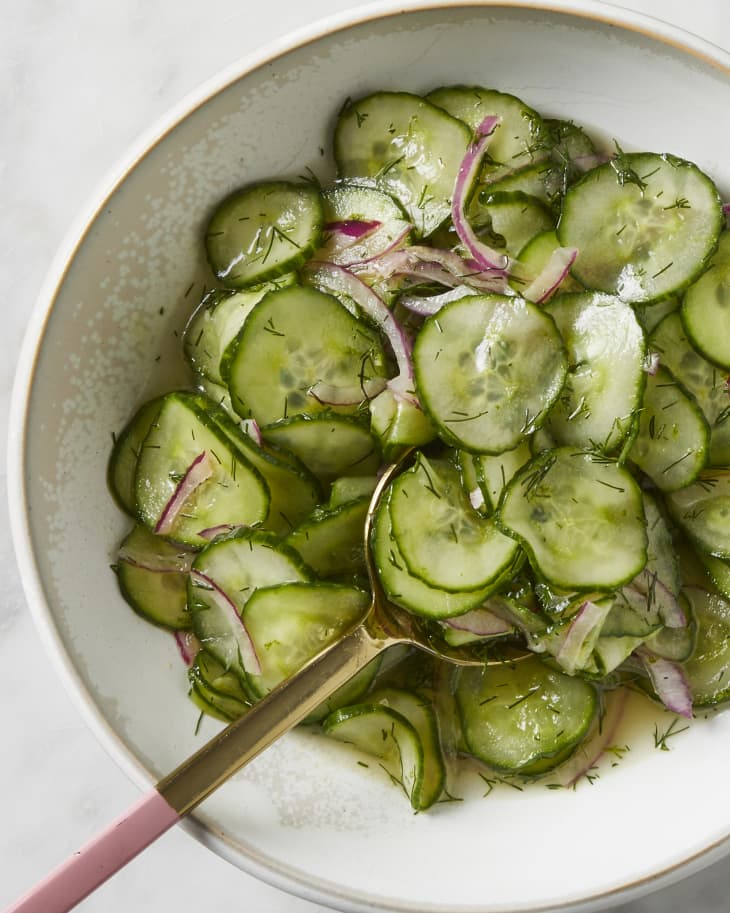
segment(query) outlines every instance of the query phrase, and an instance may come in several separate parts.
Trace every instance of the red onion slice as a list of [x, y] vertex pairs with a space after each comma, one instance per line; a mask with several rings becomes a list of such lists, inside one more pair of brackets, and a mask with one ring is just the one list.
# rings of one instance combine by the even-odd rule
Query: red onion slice
[[422, 316], [430, 316], [438, 312], [444, 305], [467, 296], [478, 294], [476, 290], [466, 285], [458, 285], [446, 292], [439, 294], [427, 296], [421, 296], [410, 294], [404, 294], [398, 299], [398, 303], [413, 313]]
[[459, 238], [481, 269], [504, 272], [509, 266], [509, 258], [484, 244], [475, 233], [466, 216], [466, 208], [471, 187], [476, 179], [491, 138], [500, 121], [497, 116], [488, 116], [481, 123], [477, 132], [478, 138], [476, 142], [470, 145], [460, 165], [452, 198], [452, 222]]
[[530, 302], [541, 304], [551, 297], [568, 274], [578, 254], [577, 248], [558, 247], [551, 254], [546, 265], [533, 281], [523, 289], [522, 296]]
[[681, 665], [675, 662], [662, 658], [648, 650], [640, 647], [636, 652], [639, 656], [657, 695], [666, 708], [675, 713], [686, 718], [693, 718], [693, 706], [691, 689], [685, 673]]
[[263, 444], [263, 437], [261, 433], [260, 428], [256, 420], [251, 418], [252, 419], [241, 419], [240, 426], [244, 433], [253, 440], [260, 446]]
[[192, 665], [201, 647], [196, 635], [188, 631], [175, 631], [174, 636], [180, 655], [182, 659], [189, 668]]
[[506, 273], [502, 271], [484, 271], [475, 261], [466, 260], [453, 251], [439, 248], [432, 248], [419, 245], [413, 245], [384, 255], [369, 261], [366, 265], [368, 271], [385, 280], [395, 277], [409, 277], [420, 282], [435, 282], [451, 288], [461, 285], [467, 285], [479, 290], [505, 294], [513, 293], [506, 280]]
[[241, 660], [245, 671], [254, 675], [261, 675], [261, 666], [252, 641], [239, 612], [237, 605], [213, 579], [199, 571], [191, 570], [191, 578], [205, 587], [206, 598], [212, 602], [223, 612], [232, 616], [240, 627], [239, 635], [235, 640], [240, 650]]
[[348, 238], [359, 240], [371, 234], [383, 224], [377, 220], [339, 220], [326, 223], [323, 230], [325, 234], [338, 234]]
[[169, 534], [178, 515], [185, 504], [198, 487], [213, 475], [213, 464], [207, 452], [203, 451], [191, 463], [163, 510], [153, 532], [163, 535]]
[[220, 524], [212, 527], [204, 529], [198, 532], [198, 536], [209, 541], [210, 541], [220, 535], [232, 532], [239, 529], [243, 528], [243, 526], [239, 524]]
[[476, 636], [485, 637], [509, 633], [514, 630], [514, 626], [508, 622], [487, 609], [482, 607], [471, 610], [463, 614], [443, 620], [443, 624], [456, 630], [467, 632]]
[[599, 633], [611, 605], [607, 600], [604, 605], [586, 600], [580, 607], [569, 624], [565, 637], [556, 655], [556, 660], [567, 672], [572, 673], [583, 665]]

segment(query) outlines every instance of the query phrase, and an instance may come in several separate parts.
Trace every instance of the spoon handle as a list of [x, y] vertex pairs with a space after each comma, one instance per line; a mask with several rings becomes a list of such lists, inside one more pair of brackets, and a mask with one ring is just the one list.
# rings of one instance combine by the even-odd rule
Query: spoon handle
[[92, 892], [195, 807], [221, 784], [302, 719], [394, 641], [373, 639], [364, 627], [359, 627], [334, 644], [251, 708], [245, 715], [220, 732], [145, 795], [133, 806], [21, 898], [6, 909], [3, 913], [66, 913]]

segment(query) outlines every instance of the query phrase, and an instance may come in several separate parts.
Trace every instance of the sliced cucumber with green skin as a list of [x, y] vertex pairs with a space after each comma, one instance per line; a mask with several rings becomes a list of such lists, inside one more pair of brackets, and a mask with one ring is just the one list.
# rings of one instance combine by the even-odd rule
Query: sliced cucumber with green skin
[[500, 532], [493, 520], [481, 516], [471, 505], [456, 468], [444, 461], [428, 460], [420, 453], [414, 466], [400, 475], [391, 485], [389, 505], [393, 536], [410, 573], [434, 588], [455, 592], [484, 589], [495, 584], [516, 561], [519, 549], [516, 541]]
[[730, 602], [718, 594], [699, 587], [685, 587], [685, 593], [692, 603], [697, 623], [697, 641], [693, 653], [683, 665], [690, 687], [695, 708], [710, 707], [730, 699]]
[[191, 628], [191, 618], [187, 608], [187, 576], [195, 554], [181, 548], [151, 533], [145, 526], [137, 525], [122, 542], [116, 567], [117, 577], [122, 595], [135, 612], [154, 624], [174, 630], [182, 630]]
[[644, 370], [645, 338], [631, 307], [615, 297], [591, 292], [558, 295], [543, 308], [554, 320], [560, 332], [568, 353], [569, 369], [564, 388], [548, 416], [546, 427], [559, 444], [589, 448], [596, 451], [610, 452], [618, 446], [629, 431], [634, 413], [640, 408], [646, 375]]
[[717, 558], [700, 551], [697, 555], [705, 567], [719, 593], [730, 600], [730, 559]]
[[529, 443], [524, 440], [515, 448], [494, 456], [479, 454], [473, 457], [478, 481], [486, 502], [490, 505], [491, 511], [496, 510], [504, 490], [517, 471], [531, 459], [532, 455]]
[[692, 345], [685, 332], [679, 313], [673, 312], [658, 324], [649, 338], [649, 350], [659, 353], [661, 364], [666, 367], [689, 393], [695, 398], [710, 426], [710, 442], [709, 465], [722, 467], [730, 465], [730, 407], [727, 376], [698, 353]]
[[634, 309], [637, 319], [647, 335], [652, 334], [655, 329], [664, 318], [679, 308], [680, 302], [680, 296], [673, 296], [658, 302], [654, 302], [644, 305], [635, 305]]
[[629, 452], [629, 457], [662, 491], [675, 491], [692, 483], [706, 464], [710, 446], [710, 428], [695, 400], [682, 387], [668, 370], [659, 366], [655, 374], [647, 377], [637, 436]]
[[162, 398], [158, 411], [142, 444], [135, 475], [135, 496], [139, 519], [152, 530], [176, 541], [194, 546], [206, 545], [207, 539], [202, 533], [209, 529], [228, 524], [257, 525], [267, 518], [270, 500], [268, 486], [259, 472], [250, 464], [200, 408], [196, 395], [177, 391]]
[[[517, 260], [514, 264], [509, 279], [510, 285], [518, 293], [536, 280], [541, 274], [560, 245], [555, 230], [551, 229], [533, 236], [518, 253]], [[568, 272], [560, 282], [557, 288], [558, 292], [574, 292], [583, 291], [583, 287]]]
[[387, 492], [380, 500], [374, 519], [371, 544], [375, 566], [381, 583], [388, 597], [395, 603], [417, 615], [432, 618], [442, 618], [459, 615], [481, 604], [497, 586], [491, 586], [483, 590], [474, 590], [462, 592], [451, 592], [432, 587], [409, 572], [403, 557], [400, 553], [393, 533]]
[[539, 659], [528, 658], [519, 662], [477, 669], [460, 669], [456, 695], [466, 746], [472, 755], [496, 770], [528, 776], [541, 773], [563, 760], [588, 732], [598, 712], [598, 699], [595, 687], [582, 679], [551, 669]]
[[715, 248], [723, 221], [720, 197], [712, 181], [693, 164], [673, 156], [648, 153], [621, 154], [609, 162], [590, 171], [567, 191], [558, 227], [558, 237], [562, 245], [577, 248], [579, 252], [571, 270], [586, 287], [614, 294], [629, 302], [646, 302], [659, 299], [685, 289], [702, 271]]
[[485, 162], [480, 180], [486, 183], [494, 180], [503, 175], [547, 158], [550, 150], [550, 139], [549, 134], [539, 114], [515, 96], [488, 88], [461, 85], [440, 88], [429, 93], [427, 97], [431, 102], [467, 124], [475, 133], [487, 115], [498, 116], [500, 121], [489, 144], [489, 161]]
[[339, 116], [334, 135], [334, 152], [340, 176], [368, 183], [394, 197], [404, 207], [419, 236], [429, 236], [451, 213], [451, 198], [460, 166], [471, 140], [471, 132], [463, 123], [418, 96], [406, 93], [379, 92], [346, 106]]
[[[409, 243], [409, 232], [411, 225], [402, 209], [392, 197], [375, 189], [348, 182], [342, 182], [323, 193], [325, 220], [325, 229], [322, 246], [315, 256], [316, 260], [333, 262], [343, 265], [358, 263], [371, 259], [392, 248], [397, 243], [404, 245]], [[353, 222], [371, 222], [376, 227], [346, 246], [338, 243], [336, 226]], [[335, 231], [327, 228], [334, 225]]]
[[321, 577], [364, 571], [364, 525], [370, 499], [368, 495], [330, 509], [319, 508], [285, 538], [285, 542], [297, 551], [305, 562]]
[[311, 184], [297, 184], [281, 181], [272, 181], [249, 186], [233, 193], [221, 203], [213, 215], [206, 230], [205, 239], [209, 263], [217, 278], [228, 287], [239, 288], [255, 285], [294, 270], [308, 259], [320, 243], [323, 224], [323, 207], [318, 189]]
[[394, 782], [401, 786], [415, 810], [426, 810], [439, 796], [443, 783], [438, 774], [438, 761], [435, 755], [426, 760], [426, 750], [415, 726], [399, 711], [383, 703], [367, 702], [336, 710], [323, 723], [324, 732], [329, 736], [349, 744], [363, 752], [378, 759], [379, 763]]
[[554, 217], [539, 199], [519, 191], [494, 191], [481, 193], [472, 203], [469, 208], [469, 219], [478, 234], [494, 248], [502, 249], [512, 257], [516, 257], [528, 242], [540, 233], [554, 229]]
[[322, 721], [334, 711], [361, 701], [365, 696], [373, 684], [381, 668], [381, 656], [369, 663], [344, 685], [337, 689], [334, 693], [307, 716], [303, 722], [306, 724], [317, 723]]
[[188, 671], [188, 676], [191, 686], [191, 698], [197, 706], [205, 712], [225, 722], [237, 719], [249, 710], [251, 702], [249, 695], [244, 689], [238, 676], [231, 672], [227, 672], [215, 658], [205, 651], [201, 651]]
[[258, 661], [249, 636], [241, 617], [247, 602], [257, 589], [289, 582], [311, 582], [312, 574], [295, 551], [282, 543], [270, 533], [242, 529], [214, 541], [200, 553], [193, 564], [188, 583], [188, 607], [192, 617], [193, 629], [204, 648], [220, 662], [226, 671], [232, 670], [245, 681], [248, 671], [255, 674]]
[[555, 324], [540, 308], [520, 299], [497, 295], [480, 295], [463, 298], [448, 304], [433, 316], [426, 319], [415, 343], [413, 354], [416, 382], [421, 401], [445, 441], [458, 447], [479, 452], [498, 453], [514, 448], [543, 422], [549, 409], [561, 391], [567, 370], [565, 349]]
[[446, 774], [435, 714], [430, 700], [412, 691], [401, 688], [380, 688], [370, 696], [369, 700], [376, 702], [399, 713], [409, 721], [417, 731], [422, 745], [424, 758], [424, 769], [419, 789], [411, 794], [413, 807], [422, 810], [428, 808], [440, 797], [445, 784]]
[[421, 446], [433, 440], [437, 434], [436, 429], [428, 416], [420, 407], [409, 400], [397, 396], [387, 387], [369, 402], [372, 432], [377, 438], [385, 461], [394, 463], [408, 448]]
[[653, 495], [646, 491], [641, 491], [648, 538], [646, 572], [655, 576], [670, 593], [676, 596], [681, 592], [682, 579], [677, 552], [665, 509]]
[[329, 500], [327, 505], [331, 510], [349, 502], [365, 498], [369, 500], [372, 496], [377, 484], [377, 476], [342, 476], [334, 480], [331, 487]]
[[136, 516], [136, 501], [135, 478], [138, 460], [144, 440], [160, 410], [162, 399], [158, 398], [149, 401], [142, 405], [131, 420], [114, 440], [114, 445], [108, 466], [107, 477], [109, 488], [119, 507], [131, 516]]
[[371, 476], [380, 466], [381, 458], [376, 441], [365, 426], [353, 417], [337, 414], [319, 413], [314, 415], [302, 414], [262, 427], [264, 440], [292, 451], [319, 480], [326, 483], [342, 475], [356, 475]]
[[671, 494], [667, 499], [667, 505], [673, 518], [681, 527], [698, 549], [716, 558], [730, 559], [730, 470], [705, 470], [693, 484]]
[[[295, 286], [268, 293], [250, 312], [239, 335], [228, 366], [228, 383], [235, 409], [241, 401], [261, 426], [301, 413], [312, 413], [334, 409], [339, 412], [352, 413], [368, 398], [369, 384], [386, 376], [384, 351], [377, 333], [352, 315], [333, 297], [310, 287]], [[348, 405], [328, 406], [323, 386], [352, 396]]]
[[501, 527], [522, 542], [536, 571], [550, 583], [565, 590], [612, 589], [632, 580], [645, 566], [647, 558], [647, 534], [640, 487], [630, 473], [611, 461], [597, 455], [567, 448], [559, 448], [539, 455], [517, 473], [506, 489], [497, 516]]
[[247, 602], [243, 611], [243, 623], [251, 638], [260, 666], [258, 674], [248, 672], [247, 681], [254, 694], [260, 698], [293, 674], [330, 644], [352, 629], [364, 616], [370, 604], [370, 594], [354, 588], [330, 583], [291, 582], [257, 589]]
[[682, 321], [686, 332], [695, 348], [709, 361], [726, 371], [730, 371], [730, 233], [726, 232], [721, 235], [718, 249], [707, 270], [686, 290], [681, 309]]
[[198, 398], [199, 407], [226, 437], [229, 441], [261, 475], [267, 484], [270, 496], [269, 512], [260, 526], [284, 536], [301, 522], [314, 508], [322, 496], [320, 484], [314, 475], [299, 461], [293, 456], [282, 458], [281, 452], [260, 445], [240, 429], [224, 411], [203, 397]]
[[251, 291], [235, 291], [215, 289], [207, 293], [191, 317], [184, 332], [183, 347], [186, 358], [194, 371], [217, 384], [226, 383], [220, 366], [227, 347], [236, 337], [248, 314], [253, 307], [273, 286], [268, 285]]

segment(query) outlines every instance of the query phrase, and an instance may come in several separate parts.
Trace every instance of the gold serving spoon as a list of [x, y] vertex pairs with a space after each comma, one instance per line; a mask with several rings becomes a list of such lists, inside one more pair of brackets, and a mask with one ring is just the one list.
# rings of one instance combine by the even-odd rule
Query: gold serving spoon
[[410, 464], [411, 451], [385, 470], [371, 498], [364, 527], [364, 551], [373, 602], [361, 622], [333, 643], [217, 735], [163, 779], [134, 806], [3, 913], [66, 913], [211, 794], [214, 790], [305, 717], [381, 653], [395, 645], [409, 645], [459, 665], [484, 665], [485, 659], [465, 648], [435, 647], [425, 633], [421, 631], [415, 618], [388, 600], [379, 581], [371, 550], [371, 533], [374, 515], [382, 496], [390, 482]]

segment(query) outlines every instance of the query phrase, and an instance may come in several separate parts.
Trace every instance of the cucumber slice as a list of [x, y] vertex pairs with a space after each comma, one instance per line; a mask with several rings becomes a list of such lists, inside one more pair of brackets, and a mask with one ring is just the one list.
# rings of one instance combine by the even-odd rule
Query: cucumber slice
[[[204, 545], [209, 540], [200, 534], [212, 528], [230, 524], [254, 525], [266, 520], [270, 499], [269, 490], [261, 474], [239, 453], [200, 408], [198, 398], [193, 394], [175, 392], [162, 397], [157, 415], [142, 445], [135, 476], [135, 493], [139, 519], [151, 529], [176, 541], [194, 546]], [[195, 466], [206, 466], [206, 471], [198, 483], [186, 490]]]
[[[338, 710], [325, 719], [323, 727], [327, 735], [352, 745], [367, 755], [376, 757], [393, 782], [401, 786], [415, 810], [423, 810], [429, 807], [440, 794], [443, 784], [443, 769], [440, 757], [432, 750], [427, 760], [424, 744], [414, 724], [403, 714], [387, 704], [368, 701]], [[421, 708], [424, 715], [428, 710]]]
[[432, 618], [441, 618], [459, 615], [481, 604], [496, 587], [492, 586], [482, 590], [451, 592], [433, 587], [410, 573], [393, 534], [387, 492], [380, 500], [373, 522], [371, 546], [373, 550], [373, 560], [381, 583], [386, 594], [391, 601], [417, 615]]
[[423, 749], [424, 763], [423, 776], [418, 790], [411, 794], [412, 806], [418, 810], [429, 808], [440, 796], [445, 784], [446, 774], [435, 713], [429, 700], [418, 694], [402, 688], [391, 687], [378, 689], [368, 699], [396, 711], [408, 720], [417, 732]]
[[235, 192], [223, 201], [215, 211], [206, 230], [205, 239], [209, 263], [217, 278], [225, 285], [234, 288], [251, 286], [293, 270], [306, 261], [319, 245], [323, 223], [323, 209], [319, 191], [311, 184], [297, 184], [281, 181], [273, 181], [252, 185]]
[[249, 709], [251, 702], [238, 677], [233, 672], [227, 672], [217, 660], [205, 651], [200, 651], [195, 661], [188, 671], [188, 677], [191, 687], [191, 698], [198, 707], [208, 714], [225, 722], [237, 719]]
[[142, 525], [136, 525], [121, 544], [116, 569], [118, 581], [123, 597], [136, 613], [156, 625], [174, 630], [182, 630], [191, 628], [191, 618], [187, 608], [187, 575], [195, 554], [185, 550], [155, 535]]
[[644, 371], [645, 343], [644, 336], [631, 307], [617, 298], [599, 293], [586, 292], [559, 295], [543, 308], [555, 321], [568, 352], [569, 370], [564, 388], [548, 416], [546, 426], [559, 444], [607, 452], [614, 450], [629, 432], [634, 414], [640, 406], [646, 375]]
[[692, 692], [694, 708], [709, 707], [730, 699], [730, 602], [720, 595], [699, 587], [687, 587], [683, 590], [693, 606], [697, 624], [697, 641], [693, 654], [683, 665]]
[[261, 475], [265, 481], [270, 494], [269, 512], [260, 526], [284, 536], [301, 522], [315, 507], [321, 498], [321, 488], [317, 479], [294, 455], [284, 458], [281, 452], [260, 445], [240, 429], [223, 410], [202, 396], [197, 399], [199, 407], [224, 435], [228, 440]]
[[560, 448], [538, 455], [518, 472], [506, 488], [498, 514], [498, 521], [504, 530], [522, 542], [536, 571], [550, 583], [566, 590], [614, 589], [633, 579], [645, 566], [647, 558], [647, 535], [640, 488], [632, 476], [614, 462], [599, 456], [570, 448]]
[[712, 181], [693, 164], [673, 156], [648, 153], [620, 154], [611, 161], [589, 172], [567, 191], [557, 232], [561, 245], [577, 248], [579, 252], [572, 269], [573, 274], [587, 287], [617, 295], [629, 302], [646, 302], [662, 298], [684, 289], [703, 271], [716, 246], [723, 220], [720, 197]]
[[184, 332], [183, 345], [184, 354], [193, 370], [216, 384], [224, 384], [225, 380], [221, 368], [222, 359], [227, 348], [237, 335], [251, 309], [273, 286], [267, 285], [252, 291], [235, 291], [215, 289], [207, 292], [200, 304], [191, 317]]
[[[366, 400], [369, 381], [386, 376], [383, 350], [378, 334], [353, 316], [333, 297], [310, 287], [295, 286], [268, 293], [249, 313], [233, 350], [228, 368], [228, 382], [234, 407], [243, 402], [261, 426], [301, 413], [313, 414], [325, 410], [352, 413]], [[354, 393], [351, 405], [331, 407], [315, 394], [319, 383]]]
[[717, 558], [700, 551], [697, 555], [705, 567], [713, 583], [721, 595], [730, 599], [730, 559]]
[[346, 106], [339, 116], [334, 135], [334, 152], [340, 176], [371, 183], [378, 189], [393, 196], [407, 212], [419, 236], [428, 236], [450, 215], [452, 194], [460, 166], [471, 140], [470, 130], [461, 122], [418, 96], [406, 93], [379, 92]]
[[297, 551], [305, 562], [321, 577], [365, 571], [364, 550], [364, 525], [370, 501], [369, 495], [330, 509], [320, 508], [286, 537], [285, 542]]
[[[517, 292], [529, 285], [542, 274], [556, 250], [560, 247], [555, 230], [551, 229], [537, 234], [529, 240], [518, 253], [518, 258], [512, 269], [509, 281], [511, 286]], [[583, 291], [582, 286], [568, 272], [556, 288], [560, 292], [574, 292]]]
[[661, 364], [668, 369], [680, 383], [696, 400], [710, 426], [710, 440], [709, 465], [722, 467], [730, 465], [730, 405], [728, 401], [727, 377], [694, 349], [685, 332], [679, 313], [673, 312], [661, 321], [649, 338], [649, 350], [659, 353]]
[[144, 440], [161, 407], [162, 399], [158, 397], [143, 404], [123, 430], [115, 439], [107, 470], [107, 479], [110, 490], [119, 507], [131, 516], [135, 517], [137, 512], [136, 501], [135, 478], [138, 460]]
[[[404, 212], [392, 197], [373, 188], [343, 182], [323, 193], [325, 220], [325, 232], [322, 246], [315, 256], [316, 260], [348, 265], [370, 260], [391, 249], [398, 242], [402, 245], [409, 243], [409, 231], [412, 226], [407, 220]], [[343, 247], [335, 231], [328, 235], [327, 226], [346, 223], [354, 221], [374, 222], [376, 226], [373, 230]]]
[[398, 397], [387, 387], [370, 401], [369, 406], [371, 418], [371, 430], [377, 439], [385, 461], [394, 463], [408, 448], [421, 446], [433, 440], [437, 434], [435, 427], [424, 411], [409, 400]]
[[529, 241], [539, 234], [554, 229], [554, 217], [538, 198], [519, 191], [490, 191], [483, 192], [474, 200], [469, 208], [469, 220], [480, 236], [496, 249], [502, 249], [512, 257], [516, 257]]
[[687, 394], [668, 370], [659, 367], [654, 375], [647, 376], [642, 409], [640, 413], [638, 434], [629, 452], [629, 457], [662, 491], [675, 491], [692, 483], [706, 464], [710, 445], [710, 428], [695, 400]]
[[462, 669], [459, 674], [456, 695], [467, 749], [475, 757], [497, 770], [529, 776], [542, 773], [563, 760], [587, 734], [598, 712], [597, 689], [588, 682], [552, 669], [536, 658], [529, 658], [516, 663], [491, 666], [484, 669]]
[[245, 682], [249, 672], [255, 673], [258, 660], [249, 635], [242, 621], [242, 613], [248, 601], [257, 589], [290, 582], [311, 581], [312, 574], [298, 554], [269, 533], [243, 529], [214, 541], [200, 553], [193, 564], [188, 583], [188, 604], [194, 630], [203, 647], [221, 663], [226, 671], [232, 670]]
[[471, 505], [462, 486], [458, 470], [444, 461], [430, 461], [420, 453], [414, 466], [400, 475], [391, 485], [389, 507], [393, 534], [398, 550], [405, 561], [409, 572], [432, 587], [453, 592], [483, 590], [496, 583], [516, 561], [519, 549], [516, 541], [500, 532], [493, 521], [478, 514]]
[[370, 500], [377, 485], [377, 476], [342, 476], [334, 480], [331, 487], [328, 507], [334, 509], [349, 502], [365, 498]]
[[416, 382], [421, 401], [445, 441], [461, 448], [496, 454], [514, 448], [543, 422], [548, 410], [561, 392], [567, 369], [564, 346], [554, 323], [541, 309], [521, 299], [497, 295], [480, 295], [462, 298], [447, 305], [425, 321], [416, 341], [413, 354]]
[[366, 427], [352, 417], [335, 414], [320, 413], [315, 415], [298, 415], [264, 427], [262, 432], [266, 441], [289, 450], [295, 454], [320, 481], [327, 483], [342, 475], [356, 475], [371, 476], [380, 467], [380, 456], [376, 442]]
[[321, 722], [334, 711], [361, 701], [370, 689], [381, 667], [381, 658], [379, 657], [370, 662], [346, 683], [337, 690], [305, 718], [304, 724]]
[[249, 673], [246, 680], [256, 697], [262, 697], [352, 628], [363, 618], [370, 604], [369, 594], [356, 588], [328, 583], [293, 582], [257, 589], [247, 602], [243, 612], [243, 622], [250, 636], [260, 664], [260, 672], [256, 674]]
[[730, 559], [730, 470], [705, 470], [693, 484], [671, 494], [667, 499], [667, 505], [673, 518], [682, 528], [698, 549], [716, 558]]
[[477, 86], [452, 86], [437, 89], [428, 94], [427, 99], [453, 116], [464, 121], [475, 133], [486, 116], [495, 115], [501, 119], [489, 144], [489, 161], [485, 164], [480, 180], [485, 183], [492, 181], [503, 175], [547, 158], [550, 150], [550, 136], [539, 114], [515, 96], [494, 90]]
[[484, 495], [486, 503], [490, 505], [492, 511], [496, 510], [504, 490], [517, 471], [532, 458], [529, 442], [523, 441], [515, 448], [495, 456], [480, 454], [473, 457], [479, 485]]
[[726, 371], [730, 371], [730, 233], [726, 232], [720, 236], [718, 249], [706, 271], [686, 291], [681, 309], [682, 322], [689, 338], [696, 349], [709, 361]]

